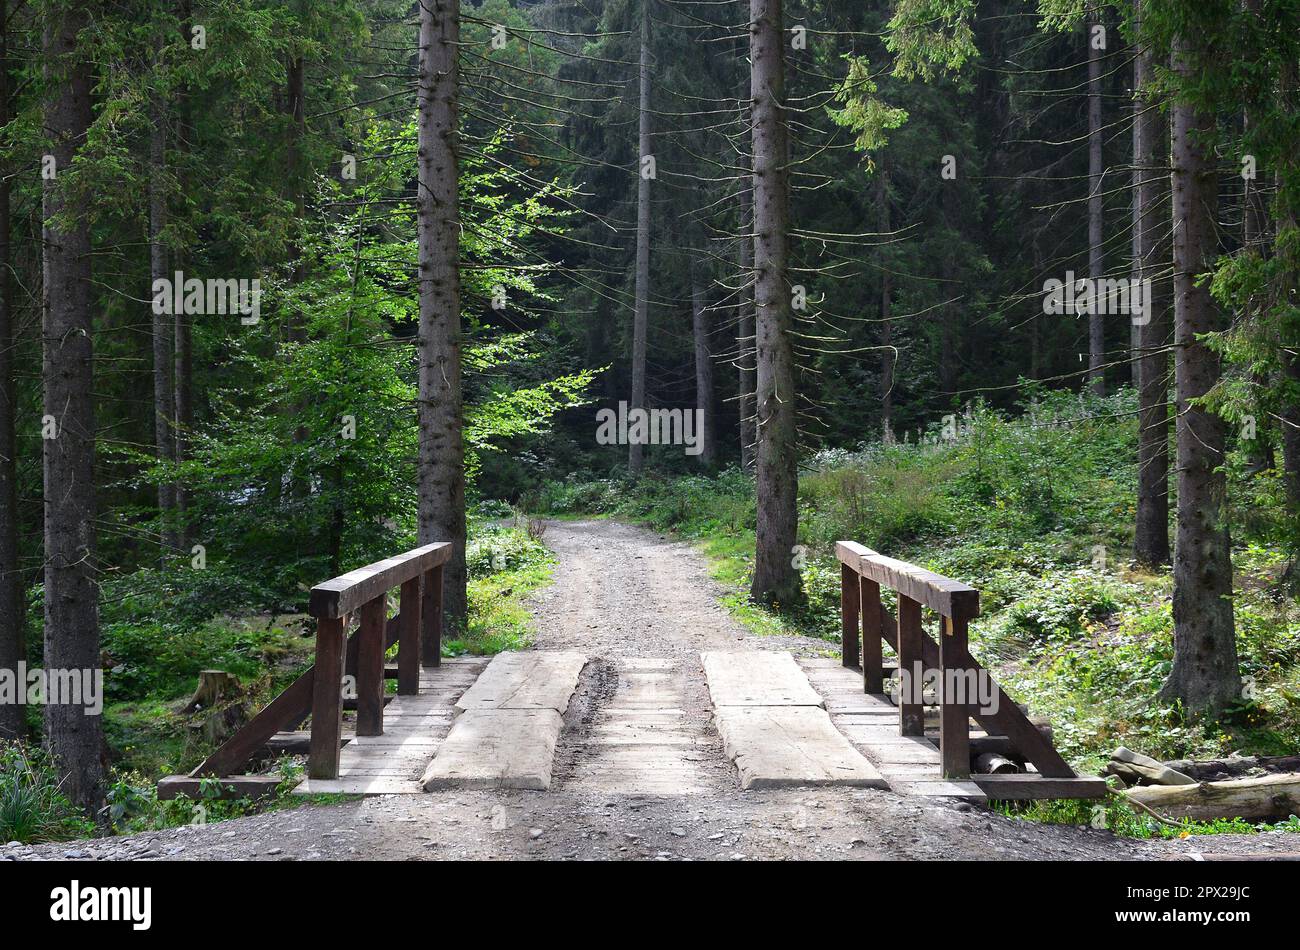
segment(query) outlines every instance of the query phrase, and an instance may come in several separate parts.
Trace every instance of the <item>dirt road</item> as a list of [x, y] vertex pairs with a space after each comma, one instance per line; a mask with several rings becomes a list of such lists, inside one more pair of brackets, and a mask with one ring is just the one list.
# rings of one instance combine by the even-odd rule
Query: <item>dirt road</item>
[[[540, 649], [578, 649], [591, 657], [566, 718], [551, 792], [461, 791], [370, 798], [333, 805], [314, 805], [205, 826], [70, 844], [0, 847], [0, 859], [92, 859], [597, 859], [700, 860], [809, 859], [1161, 859], [1208, 850], [1261, 852], [1295, 850], [1283, 836], [1229, 836], [1149, 843], [1124, 840], [1099, 830], [1016, 821], [964, 803], [942, 804], [885, 791], [838, 788], [741, 791], [712, 726], [699, 652], [708, 648], [789, 650], [797, 655], [824, 652], [830, 645], [822, 641], [753, 635], [728, 617], [703, 561], [690, 547], [639, 528], [604, 521], [551, 523], [544, 539], [560, 557], [554, 584], [533, 599]], [[618, 743], [625, 730], [652, 726], [673, 740], [648, 751]]]

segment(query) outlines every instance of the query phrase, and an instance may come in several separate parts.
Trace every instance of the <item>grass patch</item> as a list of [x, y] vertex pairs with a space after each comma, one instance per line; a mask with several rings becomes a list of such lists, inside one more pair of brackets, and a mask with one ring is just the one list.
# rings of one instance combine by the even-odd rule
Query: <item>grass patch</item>
[[526, 519], [520, 518], [511, 523], [492, 522], [479, 525], [467, 549], [469, 617], [465, 631], [444, 641], [444, 654], [450, 656], [467, 654], [490, 655], [505, 651], [522, 649], [530, 645], [535, 635], [532, 616], [525, 604], [526, 595], [550, 583], [556, 559], [539, 536], [530, 535]]
[[1027, 802], [992, 802], [992, 809], [1008, 817], [1050, 824], [1060, 824], [1103, 828], [1123, 837], [1138, 839], [1184, 839], [1189, 837], [1228, 834], [1300, 833], [1300, 817], [1293, 815], [1282, 821], [1252, 823], [1239, 818], [1205, 821], [1181, 820], [1175, 826], [1161, 822], [1134, 808], [1117, 795], [1102, 802], [1071, 800], [1050, 800]]

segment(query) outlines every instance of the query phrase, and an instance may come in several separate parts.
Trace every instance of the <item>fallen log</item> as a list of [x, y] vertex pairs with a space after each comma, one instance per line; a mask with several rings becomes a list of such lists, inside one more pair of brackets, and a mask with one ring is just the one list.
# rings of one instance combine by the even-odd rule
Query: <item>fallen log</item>
[[1166, 816], [1204, 821], [1239, 818], [1249, 821], [1283, 819], [1293, 814], [1300, 814], [1300, 774], [1284, 774], [1222, 782], [1206, 782], [1193, 785], [1147, 786], [1130, 789], [1125, 793], [1130, 799]]
[[1125, 786], [1145, 785], [1195, 785], [1197, 780], [1154, 759], [1120, 746], [1113, 753], [1102, 774], [1116, 775]]
[[1289, 773], [1300, 772], [1300, 755], [1268, 757], [1260, 756], [1233, 756], [1223, 759], [1198, 761], [1189, 759], [1167, 761], [1163, 765], [1189, 776], [1198, 781], [1216, 781], [1224, 778], [1245, 776], [1252, 772], [1261, 771], [1268, 773]]
[[975, 760], [975, 773], [998, 775], [1003, 774], [1019, 774], [1022, 770], [1021, 765], [1009, 758], [993, 753], [984, 753]]

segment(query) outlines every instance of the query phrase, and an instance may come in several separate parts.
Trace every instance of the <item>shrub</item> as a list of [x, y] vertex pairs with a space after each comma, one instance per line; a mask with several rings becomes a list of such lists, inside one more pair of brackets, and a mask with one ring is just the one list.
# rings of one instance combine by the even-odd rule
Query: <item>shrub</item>
[[0, 742], [0, 842], [15, 841], [30, 843], [84, 837], [94, 833], [94, 824], [86, 819], [63, 795], [55, 772], [43, 753], [12, 742]]

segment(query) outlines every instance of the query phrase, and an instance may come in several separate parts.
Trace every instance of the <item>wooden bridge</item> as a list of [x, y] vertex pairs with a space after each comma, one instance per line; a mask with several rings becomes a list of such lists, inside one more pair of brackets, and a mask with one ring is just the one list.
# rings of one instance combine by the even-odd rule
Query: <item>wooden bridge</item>
[[[1032, 721], [968, 652], [967, 625], [979, 612], [978, 590], [846, 541], [835, 546], [842, 569], [842, 641], [840, 662], [767, 651], [713, 652], [700, 656], [718, 734], [742, 788], [836, 784], [890, 788], [901, 794], [997, 800], [1101, 797], [1107, 793], [1103, 779], [1077, 775], [1053, 747], [1050, 726]], [[527, 651], [482, 658], [441, 659], [443, 569], [451, 545], [437, 542], [326, 581], [311, 590], [309, 613], [317, 619], [316, 663], [188, 775], [161, 780], [159, 797], [202, 797], [206, 781], [217, 778], [223, 796], [257, 796], [273, 792], [281, 776], [243, 774], [252, 761], [277, 752], [307, 752], [307, 777], [297, 792], [408, 793], [459, 786], [549, 789], [556, 743], [587, 656], [570, 652]], [[626, 761], [658, 769], [671, 759], [653, 750], [683, 738], [664, 726], [673, 711], [650, 692], [620, 738]], [[927, 609], [937, 618], [937, 639], [928, 636], [922, 620]], [[882, 590], [897, 593], [897, 619], [883, 605]], [[651, 687], [659, 660], [637, 661]], [[388, 618], [389, 591], [400, 589], [398, 613]], [[650, 784], [660, 793], [672, 794], [666, 774]], [[884, 664], [885, 642], [897, 653], [896, 666]], [[356, 707], [351, 729], [345, 729], [344, 708]], [[384, 655], [396, 644], [396, 664], [386, 664]], [[387, 679], [396, 679], [396, 694], [386, 693]]]

